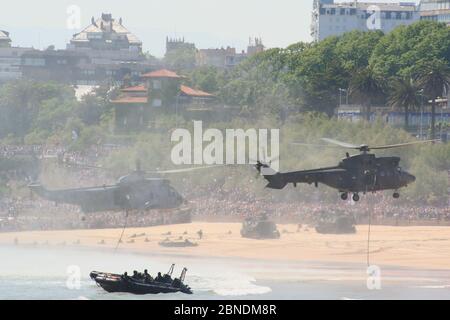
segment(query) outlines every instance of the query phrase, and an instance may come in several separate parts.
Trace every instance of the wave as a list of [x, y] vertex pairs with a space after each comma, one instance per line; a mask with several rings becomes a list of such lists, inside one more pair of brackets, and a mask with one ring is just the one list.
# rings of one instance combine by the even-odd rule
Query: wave
[[217, 295], [222, 296], [236, 296], [259, 295], [267, 294], [273, 290], [269, 287], [255, 284], [256, 280], [254, 278], [240, 274], [234, 273], [227, 273], [218, 276], [200, 277], [196, 277], [192, 276], [190, 280], [190, 284], [194, 291], [212, 292]]
[[445, 289], [450, 288], [450, 285], [424, 285], [422, 286], [415, 286], [412, 288], [427, 289]]

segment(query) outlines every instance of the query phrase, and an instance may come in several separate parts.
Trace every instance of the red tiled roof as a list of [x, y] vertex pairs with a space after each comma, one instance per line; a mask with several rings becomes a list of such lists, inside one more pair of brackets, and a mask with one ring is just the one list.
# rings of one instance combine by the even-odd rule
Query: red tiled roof
[[148, 98], [146, 97], [137, 97], [125, 96], [121, 96], [116, 99], [111, 101], [111, 103], [118, 104], [147, 104], [148, 102]]
[[143, 85], [139, 85], [137, 86], [127, 87], [120, 90], [123, 92], [147, 92], [147, 88]]
[[211, 97], [215, 96], [211, 94], [203, 91], [194, 89], [184, 85], [181, 85], [180, 89], [182, 90], [180, 91], [186, 95], [196, 97]]
[[177, 79], [184, 78], [172, 71], [166, 69], [162, 69], [160, 70], [159, 70], [147, 73], [141, 75], [142, 78], [173, 78]]

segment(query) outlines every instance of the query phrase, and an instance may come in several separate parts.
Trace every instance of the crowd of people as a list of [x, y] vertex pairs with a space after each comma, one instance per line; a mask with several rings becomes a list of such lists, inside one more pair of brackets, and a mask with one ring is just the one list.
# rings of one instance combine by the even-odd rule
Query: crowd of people
[[177, 210], [170, 212], [161, 212], [154, 210], [139, 212], [132, 211], [127, 214], [123, 212], [105, 212], [85, 213], [81, 212], [79, 208], [69, 205], [60, 205], [56, 206], [49, 202], [38, 199], [37, 206], [33, 204], [29, 207], [30, 201], [26, 201], [20, 208], [14, 210], [13, 216], [10, 211], [5, 212], [0, 211], [0, 232], [24, 231], [63, 230], [86, 229], [103, 229], [127, 227], [143, 227], [190, 222], [190, 212], [181, 210]]
[[450, 206], [442, 207], [408, 205], [402, 204], [398, 204], [387, 195], [371, 195], [357, 203], [349, 201], [345, 202], [337, 199], [339, 205], [323, 201], [313, 201], [309, 202], [301, 201], [294, 202], [290, 201], [276, 201], [261, 199], [249, 196], [238, 190], [236, 190], [226, 195], [227, 197], [216, 197], [206, 196], [194, 199], [194, 214], [205, 216], [209, 215], [227, 217], [234, 217], [238, 219], [265, 213], [279, 221], [290, 222], [314, 223], [324, 215], [353, 215], [358, 222], [363, 223], [367, 222], [370, 213], [372, 222], [379, 223], [404, 223], [412, 224], [416, 222], [424, 222], [440, 224], [445, 223], [450, 224]]

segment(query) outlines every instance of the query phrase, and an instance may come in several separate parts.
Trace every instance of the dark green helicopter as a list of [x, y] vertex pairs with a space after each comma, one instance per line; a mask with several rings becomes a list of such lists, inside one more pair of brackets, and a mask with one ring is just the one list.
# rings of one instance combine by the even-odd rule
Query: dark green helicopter
[[[62, 203], [76, 205], [80, 207], [83, 212], [87, 213], [107, 211], [138, 210], [161, 209], [174, 209], [179, 207], [185, 203], [185, 199], [171, 186], [169, 180], [159, 177], [147, 177], [148, 172], [142, 171], [137, 163], [137, 169], [130, 174], [119, 178], [116, 184], [82, 188], [55, 190], [49, 190], [38, 183], [33, 183], [28, 186], [31, 190], [43, 198], [56, 203]], [[154, 175], [188, 172], [201, 169], [205, 169], [209, 167], [187, 168], [186, 169], [150, 172]]]
[[375, 150], [391, 149], [424, 143], [434, 142], [437, 140], [421, 141], [391, 145], [371, 147], [367, 145], [362, 145], [358, 146], [351, 144], [327, 138], [323, 138], [324, 141], [338, 146], [292, 143], [296, 145], [328, 147], [335, 147], [359, 150], [361, 154], [352, 156], [348, 152], [345, 157], [337, 166], [301, 171], [289, 172], [285, 173], [275, 172], [271, 169], [269, 164], [257, 160], [256, 168], [265, 179], [269, 182], [266, 188], [277, 189], [284, 189], [290, 182], [296, 187], [298, 183], [314, 184], [317, 188], [321, 183], [338, 190], [341, 194], [342, 200], [347, 200], [350, 193], [353, 193], [352, 199], [356, 202], [360, 200], [359, 193], [375, 192], [385, 190], [394, 190], [393, 196], [397, 200], [400, 196], [398, 190], [416, 181], [416, 177], [400, 168], [400, 157], [377, 157], [369, 152]]

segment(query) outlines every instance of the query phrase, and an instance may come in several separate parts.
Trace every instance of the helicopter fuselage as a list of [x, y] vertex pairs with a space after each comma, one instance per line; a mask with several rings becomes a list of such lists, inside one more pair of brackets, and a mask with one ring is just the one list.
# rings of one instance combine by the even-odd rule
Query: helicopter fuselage
[[400, 157], [376, 157], [374, 154], [364, 153], [359, 155], [349, 156], [341, 161], [338, 166], [301, 171], [282, 173], [276, 173], [273, 175], [264, 175], [264, 177], [269, 183], [266, 187], [274, 189], [284, 189], [286, 185], [293, 183], [294, 187], [299, 183], [316, 184], [314, 185], [324, 184], [337, 190], [342, 193], [362, 193], [379, 191], [384, 190], [397, 190], [415, 181], [415, 177], [407, 172], [402, 170], [399, 165], [400, 161]]
[[65, 203], [79, 206], [86, 213], [107, 211], [128, 210], [169, 209], [177, 208], [183, 204], [184, 200], [182, 196], [171, 186], [168, 180], [157, 178], [148, 179], [137, 175], [132, 174], [127, 176], [120, 178], [118, 184], [84, 188], [57, 190], [49, 190], [38, 184], [33, 184], [29, 185], [30, 189], [43, 198], [56, 203]]

